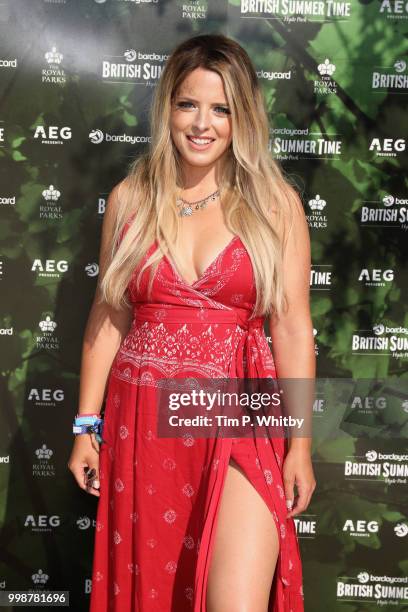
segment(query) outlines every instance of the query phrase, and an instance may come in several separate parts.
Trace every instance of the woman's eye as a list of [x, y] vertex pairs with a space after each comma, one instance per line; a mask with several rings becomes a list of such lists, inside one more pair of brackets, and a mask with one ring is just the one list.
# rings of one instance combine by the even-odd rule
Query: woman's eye
[[[183, 108], [187, 109], [188, 108], [194, 107], [194, 103], [187, 101], [181, 101], [176, 103], [176, 107], [179, 108]], [[216, 106], [218, 107], [214, 107], [214, 109], [217, 113], [226, 114], [230, 114], [230, 110], [226, 107], [220, 106]]]
[[226, 107], [224, 107], [218, 106], [220, 107], [216, 107], [217, 112], [220, 112], [226, 114], [230, 114], [230, 110]]
[[176, 104], [176, 106], [182, 108], [186, 108], [193, 103], [185, 101], [181, 101]]

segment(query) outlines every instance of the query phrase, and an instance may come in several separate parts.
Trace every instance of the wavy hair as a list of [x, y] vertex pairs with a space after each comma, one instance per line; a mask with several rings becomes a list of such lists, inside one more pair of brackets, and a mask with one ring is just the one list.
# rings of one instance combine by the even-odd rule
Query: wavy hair
[[282, 264], [285, 245], [293, 220], [293, 210], [302, 204], [294, 185], [271, 155], [269, 149], [269, 124], [265, 103], [253, 65], [246, 51], [234, 40], [221, 34], [206, 34], [190, 38], [177, 46], [167, 61], [155, 91], [150, 112], [151, 140], [148, 152], [138, 157], [130, 164], [127, 176], [120, 184], [116, 220], [110, 256], [107, 267], [100, 284], [103, 299], [115, 308], [128, 304], [127, 287], [134, 270], [156, 239], [158, 247], [140, 268], [136, 278], [136, 288], [140, 287], [141, 275], [147, 267], [151, 267], [148, 289], [150, 294], [157, 266], [164, 255], [169, 255], [181, 272], [185, 267], [175, 248], [177, 241], [180, 220], [175, 202], [182, 190], [181, 159], [170, 134], [170, 121], [173, 99], [184, 79], [195, 69], [202, 68], [216, 72], [222, 79], [227, 100], [231, 111], [232, 129], [232, 141], [226, 156], [218, 187], [226, 225], [233, 234], [239, 235], [250, 257], [253, 268], [257, 297], [252, 316], [280, 315], [287, 302], [283, 287]]

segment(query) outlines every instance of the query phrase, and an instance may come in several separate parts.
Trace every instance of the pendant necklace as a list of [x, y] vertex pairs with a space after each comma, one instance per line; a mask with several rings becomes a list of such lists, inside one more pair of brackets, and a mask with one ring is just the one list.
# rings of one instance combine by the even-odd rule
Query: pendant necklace
[[208, 202], [213, 201], [219, 196], [219, 188], [217, 190], [205, 198], [194, 202], [189, 202], [180, 197], [176, 201], [176, 206], [181, 207], [178, 213], [180, 217], [187, 216], [191, 216], [195, 210], [203, 209], [207, 206]]

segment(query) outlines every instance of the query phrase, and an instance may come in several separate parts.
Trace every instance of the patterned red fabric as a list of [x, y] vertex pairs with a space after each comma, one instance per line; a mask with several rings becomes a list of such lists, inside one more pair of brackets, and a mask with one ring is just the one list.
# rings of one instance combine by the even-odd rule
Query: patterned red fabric
[[[144, 271], [140, 291], [135, 286], [136, 269], [128, 287], [129, 296], [134, 306], [134, 321], [113, 362], [109, 379], [105, 414], [104, 439], [100, 454], [100, 476], [101, 484], [96, 526], [90, 612], [205, 612], [207, 579], [219, 506], [230, 456], [238, 463], [271, 510], [279, 534], [280, 551], [269, 602], [269, 612], [303, 612], [302, 566], [293, 517], [288, 520], [282, 478], [282, 467], [287, 447], [284, 438], [195, 438], [194, 431], [179, 438], [157, 438], [156, 397], [163, 378], [181, 378], [276, 377], [273, 359], [263, 328], [263, 318], [249, 319], [256, 297], [252, 266], [249, 255], [240, 238], [235, 235], [197, 281], [189, 285], [179, 274], [168, 256], [161, 260], [154, 280], [152, 299], [147, 298], [148, 269]], [[157, 246], [156, 241], [145, 254], [146, 259]]]

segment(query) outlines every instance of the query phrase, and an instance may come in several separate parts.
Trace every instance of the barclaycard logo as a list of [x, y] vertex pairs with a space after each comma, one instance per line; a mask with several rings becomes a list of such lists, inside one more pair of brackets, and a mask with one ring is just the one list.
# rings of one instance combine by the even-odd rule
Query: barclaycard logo
[[[369, 202], [365, 202], [361, 209], [361, 223], [368, 223], [373, 224], [378, 223], [382, 226], [387, 223], [394, 228], [397, 223], [405, 230], [408, 226], [408, 199], [400, 198], [387, 193], [384, 197], [373, 205]], [[382, 202], [383, 207], [379, 206]]]
[[293, 71], [289, 70], [285, 72], [279, 71], [273, 71], [263, 70], [264, 69], [257, 71], [257, 77], [260, 79], [269, 80], [267, 81], [278, 80], [290, 80], [292, 76], [292, 72]]
[[408, 75], [400, 74], [406, 71], [407, 65], [405, 60], [400, 59], [395, 62], [393, 66], [395, 73], [388, 72], [388, 66], [383, 68], [384, 72], [375, 71], [372, 75], [372, 89], [384, 89], [388, 94], [390, 89], [408, 89]]
[[140, 84], [151, 85], [155, 84], [158, 80], [164, 67], [164, 63], [170, 55], [150, 52], [137, 51], [131, 48], [124, 51], [123, 56], [107, 56], [109, 59], [102, 60], [101, 78], [113, 83], [127, 81]]
[[105, 133], [98, 129], [93, 129], [89, 134], [89, 138], [92, 144], [100, 144], [105, 141], [106, 142], [115, 142], [131, 144], [133, 145], [138, 144], [144, 144], [150, 142], [152, 136], [133, 136], [126, 134], [120, 134], [120, 135]]
[[374, 575], [366, 571], [360, 571], [354, 579], [349, 576], [342, 576], [337, 579], [337, 596], [338, 600], [346, 601], [351, 599], [367, 603], [371, 602], [375, 605], [386, 604], [392, 602], [403, 605], [407, 598], [407, 589], [408, 577], [404, 576], [400, 577], [385, 575]]
[[408, 356], [408, 329], [402, 326], [394, 327], [387, 326], [381, 323], [372, 326], [372, 333], [367, 335], [367, 330], [358, 330], [364, 333], [353, 333], [351, 340], [351, 351], [360, 354], [365, 351], [369, 352], [376, 351], [382, 354], [390, 354], [396, 358]]
[[99, 271], [99, 265], [96, 263], [90, 263], [85, 266], [85, 271], [88, 277], [95, 277], [98, 275]]
[[392, 453], [385, 453], [379, 452], [373, 449], [367, 450], [364, 456], [358, 456], [345, 461], [344, 472], [345, 476], [355, 480], [357, 476], [364, 480], [369, 480], [372, 478], [378, 481], [385, 482], [389, 484], [406, 484], [408, 476], [408, 454]]

